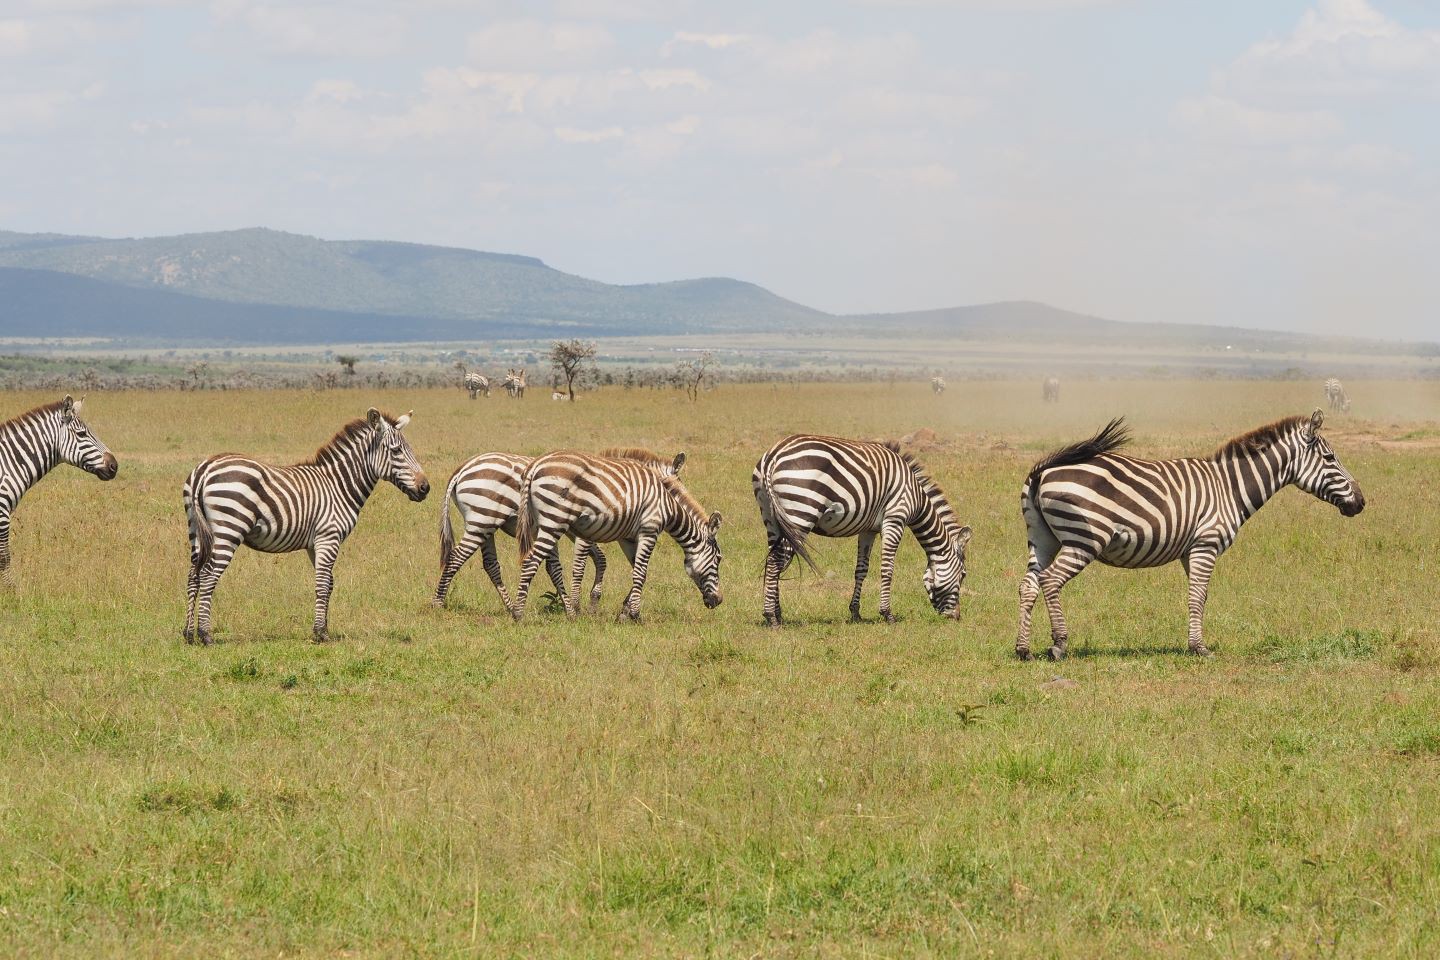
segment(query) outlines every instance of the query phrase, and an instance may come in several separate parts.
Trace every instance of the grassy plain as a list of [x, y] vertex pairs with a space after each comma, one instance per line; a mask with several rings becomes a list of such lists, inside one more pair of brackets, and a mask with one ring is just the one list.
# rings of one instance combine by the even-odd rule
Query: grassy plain
[[[1038, 382], [953, 383], [941, 398], [916, 385], [728, 386], [691, 405], [675, 392], [605, 390], [576, 403], [469, 401], [461, 391], [98, 394], [89, 398], [88, 421], [122, 461], [114, 483], [59, 469], [20, 504], [14, 538], [17, 590], [0, 596], [0, 951], [6, 955], [717, 956], [1433, 956], [1440, 947], [1440, 590], [1440, 383], [1349, 383], [1357, 414], [1334, 418], [1326, 431], [1370, 500], [1355, 520], [1292, 489], [1254, 518], [1216, 570], [1207, 623], [1213, 661], [1184, 658], [1184, 587], [1178, 567], [1139, 573], [1093, 568], [1065, 591], [1074, 656], [1063, 665], [1014, 661], [1015, 586], [1025, 558], [1017, 486], [1033, 458], [1123, 412], [1133, 420], [1139, 454], [1205, 453], [1231, 434], [1316, 405], [1319, 383], [1066, 382], [1061, 406], [1043, 406]], [[657, 551], [640, 627], [612, 622], [629, 573], [615, 548], [603, 613], [570, 622], [537, 604], [525, 624], [511, 624], [475, 560], [459, 577], [448, 611], [431, 610], [440, 487], [469, 454], [615, 443], [689, 453], [686, 480], [703, 504], [724, 512], [724, 606], [706, 612], [669, 542]], [[804, 430], [893, 437], [931, 427], [941, 444], [920, 454], [975, 530], [960, 623], [939, 623], [923, 600], [915, 543], [902, 546], [895, 625], [845, 623], [854, 543], [819, 541], [820, 570], [785, 582], [787, 628], [759, 626], [763, 537], [747, 482], [755, 458], [778, 436]], [[241, 553], [216, 594], [216, 647], [181, 644], [187, 552], [178, 488], [198, 458], [228, 449], [291, 462], [371, 403], [416, 413], [409, 435], [438, 492], [420, 506], [382, 487], [339, 557], [330, 645], [309, 644], [311, 579], [306, 557]], [[13, 393], [1, 396], [5, 417], [51, 397]], [[508, 579], [515, 545], [501, 538]]]

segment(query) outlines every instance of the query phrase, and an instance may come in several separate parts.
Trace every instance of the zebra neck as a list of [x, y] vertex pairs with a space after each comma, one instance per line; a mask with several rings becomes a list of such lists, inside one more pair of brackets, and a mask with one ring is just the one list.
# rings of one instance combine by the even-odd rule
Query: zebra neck
[[342, 450], [338, 450], [315, 465], [319, 470], [332, 479], [335, 487], [358, 512], [372, 493], [379, 481], [379, 477], [368, 456], [368, 442], [357, 441]]
[[1245, 453], [1228, 455], [1219, 461], [1218, 466], [1232, 497], [1240, 522], [1244, 522], [1285, 486], [1293, 481], [1291, 459], [1278, 449], [1272, 448], [1262, 451], [1249, 451]]
[[921, 483], [918, 487], [917, 512], [908, 526], [930, 559], [936, 559], [943, 551], [948, 538], [947, 534], [954, 523], [939, 507], [936, 500], [940, 493]]
[[688, 549], [698, 544], [702, 538], [701, 531], [702, 523], [686, 507], [667, 495], [669, 514], [663, 527], [682, 548]]
[[14, 422], [0, 427], [0, 467], [0, 477], [7, 478], [16, 498], [41, 479], [60, 462], [57, 440], [59, 425], [58, 417], [51, 415], [32, 420]]

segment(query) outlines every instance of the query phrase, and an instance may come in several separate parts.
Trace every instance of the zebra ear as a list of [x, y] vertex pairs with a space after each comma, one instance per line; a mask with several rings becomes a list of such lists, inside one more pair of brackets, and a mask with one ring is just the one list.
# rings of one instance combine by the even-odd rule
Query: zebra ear
[[710, 516], [708, 523], [710, 530], [713, 532], [719, 529], [722, 521], [722, 515], [717, 511]]
[[413, 409], [402, 416], [396, 421], [395, 428], [397, 430], [403, 430], [409, 423], [413, 414]]
[[972, 533], [972, 529], [968, 526], [964, 526], [959, 531], [956, 537], [956, 546], [963, 549], [970, 541]]
[[672, 462], [672, 474], [678, 477], [686, 461], [686, 454], [683, 452], [678, 452], [675, 456]]
[[372, 407], [367, 410], [366, 416], [369, 425], [373, 428], [379, 429], [383, 419], [377, 408]]
[[68, 415], [74, 411], [76, 404], [71, 395], [67, 394], [64, 397], [62, 401], [62, 413]]
[[1314, 440], [1323, 423], [1324, 418], [1324, 414], [1322, 410], [1317, 408], [1312, 413], [1307, 424], [1303, 429], [1302, 433], [1307, 442]]

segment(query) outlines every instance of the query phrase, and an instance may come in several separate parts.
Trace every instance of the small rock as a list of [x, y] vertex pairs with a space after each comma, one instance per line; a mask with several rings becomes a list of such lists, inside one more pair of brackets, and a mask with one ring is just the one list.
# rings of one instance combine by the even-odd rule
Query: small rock
[[1051, 680], [1040, 684], [1042, 689], [1055, 690], [1073, 689], [1079, 687], [1079, 683], [1073, 679], [1056, 676]]

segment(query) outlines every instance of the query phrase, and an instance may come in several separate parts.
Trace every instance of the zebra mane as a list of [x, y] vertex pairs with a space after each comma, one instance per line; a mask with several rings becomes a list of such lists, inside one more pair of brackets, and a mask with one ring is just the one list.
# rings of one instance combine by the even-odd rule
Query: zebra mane
[[[361, 417], [348, 422], [337, 431], [332, 438], [320, 447], [310, 459], [296, 465], [320, 465], [335, 462], [350, 445], [352, 441], [366, 437], [370, 429], [367, 418]], [[391, 426], [395, 426], [399, 419], [387, 412], [380, 413]]]
[[598, 455], [603, 458], [632, 460], [654, 465], [666, 467], [670, 466], [673, 461], [647, 448], [639, 447], [611, 447], [600, 451]]
[[39, 419], [48, 414], [63, 409], [64, 400], [43, 404], [19, 414], [0, 424], [0, 431], [22, 422]]
[[[913, 454], [899, 451], [895, 441], [888, 441], [885, 445], [899, 454], [908, 467], [912, 475], [933, 501], [938, 500], [938, 506], [943, 504], [944, 508], [943, 513], [953, 521], [954, 513], [948, 497], [945, 492]], [[958, 527], [958, 519], [954, 522]]]
[[1308, 420], [1306, 416], [1297, 415], [1286, 417], [1233, 438], [1220, 446], [1212, 455], [1212, 459], [1219, 460], [1231, 456], [1238, 456], [1266, 449], [1290, 432]]
[[693, 519], [702, 526], [708, 522], [709, 516], [703, 507], [689, 491], [678, 477], [667, 475], [660, 475], [660, 481], [662, 485], [680, 504], [682, 508], [692, 515]]

